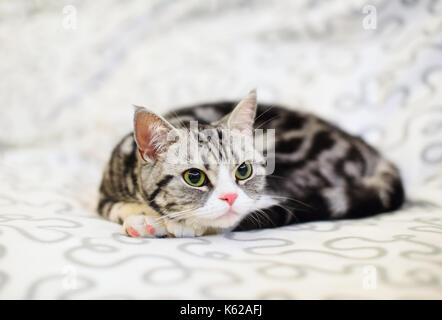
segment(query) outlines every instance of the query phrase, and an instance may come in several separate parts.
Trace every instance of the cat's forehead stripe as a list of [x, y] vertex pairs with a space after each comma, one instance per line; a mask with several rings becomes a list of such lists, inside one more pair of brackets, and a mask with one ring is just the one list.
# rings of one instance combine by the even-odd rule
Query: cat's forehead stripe
[[148, 199], [148, 201], [152, 201], [158, 194], [162, 189], [164, 187], [171, 181], [174, 176], [172, 175], [166, 175], [164, 178], [157, 183], [157, 187], [150, 195]]

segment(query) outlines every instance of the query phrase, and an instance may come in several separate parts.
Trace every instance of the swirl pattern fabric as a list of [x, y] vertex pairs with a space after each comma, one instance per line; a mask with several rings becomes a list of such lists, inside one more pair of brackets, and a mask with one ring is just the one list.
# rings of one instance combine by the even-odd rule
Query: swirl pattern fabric
[[[2, 44], [0, 142], [0, 299], [208, 299], [268, 299], [272, 298], [293, 299], [379, 299], [442, 299], [442, 1], [315, 1], [212, 1], [202, 2], [133, 1], [125, 5], [100, 1], [79, 1], [67, 9], [56, 2], [10, 2], [1, 4], [0, 40]], [[276, 102], [313, 112], [337, 123], [350, 132], [360, 135], [377, 147], [400, 168], [406, 184], [408, 202], [400, 211], [365, 219], [307, 223], [280, 228], [196, 238], [170, 239], [136, 239], [125, 236], [119, 225], [101, 219], [94, 210], [101, 173], [112, 148], [121, 136], [131, 130], [132, 104], [144, 105], [158, 112], [165, 112], [177, 106], [209, 101], [238, 99], [255, 86], [262, 102]], [[75, 28], [66, 28], [65, 19], [73, 13]], [[367, 27], [367, 16], [375, 11], [376, 23]]]

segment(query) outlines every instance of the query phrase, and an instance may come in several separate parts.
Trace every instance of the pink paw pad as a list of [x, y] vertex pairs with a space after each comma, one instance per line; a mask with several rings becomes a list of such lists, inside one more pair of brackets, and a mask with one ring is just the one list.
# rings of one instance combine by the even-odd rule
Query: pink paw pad
[[140, 236], [138, 232], [132, 227], [130, 227], [126, 229], [126, 233], [134, 237], [138, 237]]
[[154, 235], [155, 231], [155, 229], [149, 225], [146, 225], [145, 228], [151, 235]]

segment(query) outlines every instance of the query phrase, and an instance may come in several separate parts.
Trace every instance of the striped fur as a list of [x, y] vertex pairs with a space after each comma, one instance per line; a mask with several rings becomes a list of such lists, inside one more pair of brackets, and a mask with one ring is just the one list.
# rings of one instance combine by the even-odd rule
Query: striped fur
[[[254, 128], [276, 129], [275, 154], [275, 171], [269, 175], [256, 175], [239, 188], [256, 206], [250, 206], [250, 211], [239, 220], [225, 225], [213, 225], [201, 215], [193, 217], [173, 214], [177, 212], [190, 211], [207, 203], [216, 185], [221, 166], [217, 162], [221, 158], [232, 158], [232, 162], [238, 163], [243, 159], [233, 159], [237, 153], [223, 146], [213, 154], [201, 153], [202, 162], [210, 182], [205, 190], [185, 187], [180, 175], [187, 167], [182, 165], [167, 166], [160, 161], [148, 163], [140, 155], [133, 133], [126, 135], [113, 151], [101, 184], [98, 211], [102, 216], [116, 222], [123, 223], [130, 215], [143, 215], [151, 217], [165, 225], [165, 236], [201, 235], [228, 229], [244, 230], [285, 225], [300, 222], [324, 219], [358, 218], [397, 209], [404, 202], [404, 193], [399, 173], [395, 166], [380, 156], [378, 152], [357, 137], [349, 135], [333, 125], [313, 115], [289, 110], [282, 107], [258, 104]], [[183, 108], [167, 114], [163, 117], [175, 127], [189, 128], [190, 121], [197, 120], [200, 129], [213, 128], [220, 134], [219, 120], [229, 116], [236, 104], [231, 102], [207, 104]], [[201, 147], [206, 147], [211, 142], [200, 136], [198, 140]], [[234, 165], [226, 170], [235, 170]], [[258, 171], [263, 169], [256, 164]]]

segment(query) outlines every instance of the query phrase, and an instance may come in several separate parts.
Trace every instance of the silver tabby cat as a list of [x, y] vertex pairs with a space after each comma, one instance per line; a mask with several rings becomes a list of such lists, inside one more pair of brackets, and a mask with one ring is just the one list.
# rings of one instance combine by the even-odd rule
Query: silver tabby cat
[[[126, 233], [134, 237], [186, 237], [206, 235], [232, 230], [244, 230], [280, 226], [300, 222], [328, 219], [359, 218], [399, 208], [404, 200], [404, 193], [399, 173], [395, 166], [380, 156], [378, 152], [357, 137], [349, 135], [333, 125], [313, 115], [270, 105], [257, 104], [256, 91], [251, 91], [249, 95], [237, 104], [229, 102], [205, 104], [182, 109], [160, 116], [140, 107], [136, 108], [134, 119], [134, 132], [129, 134], [115, 147], [104, 173], [100, 189], [98, 212], [109, 220], [121, 223]], [[256, 144], [257, 137], [264, 138], [265, 143]], [[269, 161], [274, 163], [269, 170]]]

